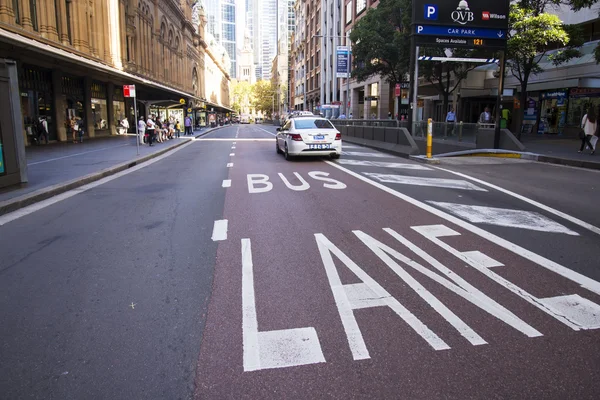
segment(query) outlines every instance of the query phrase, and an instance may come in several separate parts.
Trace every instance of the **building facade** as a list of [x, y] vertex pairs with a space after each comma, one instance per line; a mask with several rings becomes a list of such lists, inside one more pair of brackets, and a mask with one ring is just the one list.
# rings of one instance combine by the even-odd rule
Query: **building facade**
[[295, 6], [296, 13], [294, 41], [291, 46], [292, 60], [291, 68], [294, 73], [294, 95], [293, 108], [297, 110], [307, 110], [318, 114], [321, 103], [320, 97], [321, 75], [320, 61], [321, 55], [321, 24], [322, 12], [320, 0], [297, 0]]
[[[116, 135], [124, 118], [128, 120], [130, 129], [135, 129], [137, 117], [134, 112], [134, 99], [124, 97], [122, 85], [136, 84], [138, 116], [146, 116], [151, 112], [166, 113], [177, 108], [180, 116], [185, 110], [202, 108], [207, 97], [204, 71], [207, 58], [213, 57], [201, 33], [192, 22], [192, 0], [167, 0], [156, 2], [145, 0], [0, 0], [0, 58], [15, 60], [18, 68], [18, 80], [25, 142], [31, 142], [35, 123], [42, 117], [47, 120], [50, 140], [69, 141], [67, 120], [74, 117], [82, 122], [86, 137]], [[221, 70], [219, 82], [229, 82], [229, 75]], [[228, 100], [222, 96], [220, 105], [227, 107]]]
[[230, 60], [229, 76], [236, 79], [237, 69], [237, 45], [236, 32], [237, 28], [236, 23], [236, 4], [235, 0], [205, 0], [205, 11], [207, 19], [207, 24], [206, 31], [214, 37], [217, 42], [226, 50]]

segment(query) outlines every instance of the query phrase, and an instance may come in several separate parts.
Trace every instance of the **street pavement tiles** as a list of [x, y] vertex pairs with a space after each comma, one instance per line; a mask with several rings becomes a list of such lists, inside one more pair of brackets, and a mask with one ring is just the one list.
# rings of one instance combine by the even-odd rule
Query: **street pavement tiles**
[[400, 175], [369, 173], [363, 172], [363, 174], [369, 177], [385, 183], [391, 183], [411, 185], [456, 189], [482, 191], [487, 191], [487, 190], [479, 187], [470, 182], [463, 180], [436, 178], [429, 178], [415, 177]]
[[472, 223], [477, 223], [538, 231], [546, 232], [561, 233], [569, 235], [578, 236], [579, 234], [552, 220], [539, 213], [527, 211], [490, 207], [460, 204], [444, 202], [428, 201], [431, 204]]
[[414, 164], [404, 163], [383, 162], [375, 161], [358, 160], [348, 159], [339, 159], [337, 162], [341, 164], [355, 166], [379, 167], [386, 168], [404, 169], [415, 170], [433, 170], [430, 168], [419, 164], [413, 163]]

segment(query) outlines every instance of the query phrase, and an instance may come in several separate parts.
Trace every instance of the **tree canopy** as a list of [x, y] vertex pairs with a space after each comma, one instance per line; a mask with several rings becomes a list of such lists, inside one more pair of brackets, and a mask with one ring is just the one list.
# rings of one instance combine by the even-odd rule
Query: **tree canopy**
[[276, 95], [277, 89], [273, 87], [270, 81], [264, 80], [260, 80], [254, 84], [253, 89], [254, 100], [253, 105], [256, 110], [268, 115], [272, 115], [273, 105], [273, 97]]

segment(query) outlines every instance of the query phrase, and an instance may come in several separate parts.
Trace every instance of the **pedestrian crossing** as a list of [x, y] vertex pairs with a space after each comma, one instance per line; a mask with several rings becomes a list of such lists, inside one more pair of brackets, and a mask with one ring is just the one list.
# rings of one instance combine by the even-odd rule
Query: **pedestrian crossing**
[[[477, 201], [475, 193], [490, 193], [487, 189], [469, 180], [446, 178], [438, 177], [444, 172], [415, 162], [405, 161], [396, 156], [357, 146], [343, 146], [353, 150], [342, 152], [343, 157], [336, 161], [340, 165], [351, 168], [356, 172], [374, 181], [391, 185], [401, 191], [410, 187], [430, 189], [426, 193], [429, 198], [420, 199], [433, 206], [471, 223], [532, 231], [579, 236], [578, 233], [538, 212], [517, 209], [483, 206], [479, 204], [469, 204]], [[437, 201], [441, 196], [447, 196], [448, 192], [439, 192], [436, 190], [455, 190], [459, 193], [466, 193], [473, 192], [473, 196], [464, 196], [459, 194], [457, 198], [465, 198], [465, 203]], [[372, 172], [376, 168], [390, 170], [390, 173]], [[388, 158], [394, 161], [376, 161], [372, 159]], [[422, 176], [434, 173], [438, 176]]]

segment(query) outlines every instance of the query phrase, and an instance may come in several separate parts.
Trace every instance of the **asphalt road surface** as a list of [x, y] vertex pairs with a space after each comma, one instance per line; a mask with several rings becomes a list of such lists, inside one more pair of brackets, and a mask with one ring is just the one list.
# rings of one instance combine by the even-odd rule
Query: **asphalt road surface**
[[316, 158], [287, 161], [275, 152], [274, 126], [235, 125], [214, 131], [158, 159], [34, 207], [0, 217], [0, 399], [260, 399], [264, 398], [531, 399], [596, 399], [600, 397], [600, 216], [597, 210], [600, 177], [597, 172], [517, 160], [468, 158], [446, 160], [437, 168], [345, 142], [341, 159]]

